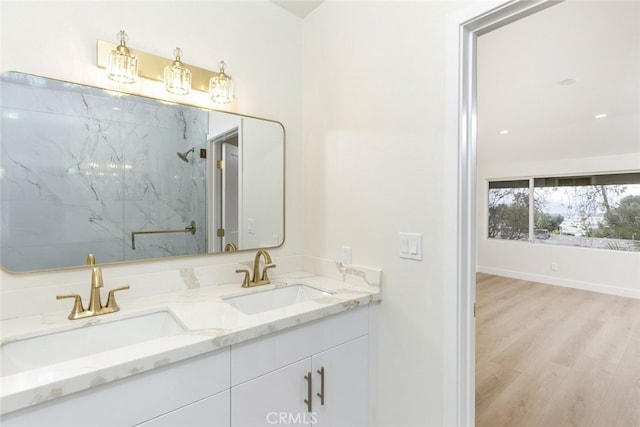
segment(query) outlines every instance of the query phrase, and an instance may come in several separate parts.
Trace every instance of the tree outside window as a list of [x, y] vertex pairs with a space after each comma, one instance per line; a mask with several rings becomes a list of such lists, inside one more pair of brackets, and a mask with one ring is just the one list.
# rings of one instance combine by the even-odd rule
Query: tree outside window
[[[531, 198], [529, 192], [529, 180], [493, 181], [489, 182], [489, 211], [488, 234], [489, 238], [516, 240], [527, 240], [538, 243], [633, 251], [640, 251], [640, 173], [568, 177], [532, 178], [534, 191]], [[529, 219], [532, 214], [534, 219], [531, 225]]]
[[489, 217], [488, 236], [491, 238], [514, 240], [528, 240], [529, 236], [529, 185], [528, 181], [505, 181], [503, 182], [491, 182], [489, 190]]

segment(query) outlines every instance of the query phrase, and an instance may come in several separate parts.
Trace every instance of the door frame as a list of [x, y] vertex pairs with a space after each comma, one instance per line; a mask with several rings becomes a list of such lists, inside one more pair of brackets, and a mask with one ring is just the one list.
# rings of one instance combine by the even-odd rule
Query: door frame
[[[223, 252], [226, 243], [224, 237], [218, 236], [217, 231], [223, 224], [223, 204], [221, 200], [224, 196], [223, 182], [222, 175], [218, 167], [218, 161], [224, 161], [222, 146], [228, 139], [233, 138], [237, 139], [238, 154], [241, 158], [242, 146], [242, 129], [241, 125], [237, 125], [214, 135], [209, 134], [207, 138], [207, 187], [209, 190], [206, 195], [207, 211], [207, 244], [208, 252]], [[239, 160], [238, 169], [238, 232], [240, 231], [242, 204], [242, 165]], [[237, 246], [240, 247], [240, 234], [239, 232]]]
[[[455, 128], [448, 127], [448, 132], [457, 138], [457, 258], [455, 301], [455, 318], [444, 319], [453, 321], [452, 330], [445, 326], [445, 354], [452, 350], [457, 356], [453, 363], [445, 363], [444, 386], [444, 414], [445, 426], [475, 426], [475, 290], [477, 221], [476, 206], [477, 102], [476, 98], [477, 90], [476, 43], [477, 37], [559, 3], [564, 0], [514, 0], [504, 3], [481, 3], [454, 15], [448, 23], [448, 57], [447, 70], [458, 79], [447, 86], [447, 105], [456, 105]], [[447, 340], [447, 333], [453, 333], [454, 340]]]
[[[216, 157], [225, 164], [222, 169], [218, 168], [219, 174], [219, 184], [220, 188], [215, 201], [219, 208], [219, 219], [218, 228], [225, 230], [224, 235], [220, 237], [219, 247], [218, 250], [223, 251], [227, 244], [231, 243], [235, 244], [237, 248], [241, 247], [240, 242], [240, 217], [239, 213], [241, 209], [240, 202], [241, 181], [242, 177], [239, 172], [240, 167], [239, 156], [239, 143], [238, 132], [235, 132], [235, 144], [229, 141], [232, 137], [227, 137], [220, 141], [216, 141]], [[236, 186], [230, 191], [229, 181]], [[236, 159], [233, 163], [233, 155], [235, 150]], [[236, 229], [230, 228], [230, 223], [234, 225]]]

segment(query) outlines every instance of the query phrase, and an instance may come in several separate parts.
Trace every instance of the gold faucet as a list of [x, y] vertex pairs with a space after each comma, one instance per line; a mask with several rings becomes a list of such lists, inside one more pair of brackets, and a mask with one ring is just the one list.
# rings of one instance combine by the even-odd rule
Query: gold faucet
[[237, 246], [235, 243], [231, 242], [226, 244], [223, 251], [226, 252], [233, 252], [238, 250]]
[[[242, 283], [242, 287], [250, 287], [269, 284], [270, 282], [267, 272], [268, 269], [276, 267], [273, 263], [270, 254], [265, 250], [259, 250], [254, 258], [253, 273], [253, 278], [250, 279], [250, 272], [246, 269], [239, 269], [235, 271], [238, 273], [244, 273], [244, 278]], [[264, 258], [264, 265], [261, 272], [260, 269], [260, 264], [261, 258]]]
[[[74, 298], [74, 305], [68, 319], [73, 320], [96, 316], [115, 312], [120, 309], [116, 302], [114, 294], [118, 291], [129, 289], [130, 285], [112, 289], [108, 292], [108, 296], [106, 305], [102, 306], [100, 290], [103, 286], [102, 270], [98, 267], [92, 267], [91, 280], [90, 299], [88, 308], [85, 310], [83, 306], [81, 296], [77, 294], [57, 295], [56, 299]], [[88, 262], [86, 263], [93, 265]]]

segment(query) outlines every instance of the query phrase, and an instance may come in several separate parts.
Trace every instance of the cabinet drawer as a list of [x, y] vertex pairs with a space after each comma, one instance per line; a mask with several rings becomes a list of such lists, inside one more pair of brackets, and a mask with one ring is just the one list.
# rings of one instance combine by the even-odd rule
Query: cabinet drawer
[[180, 426], [197, 427], [230, 427], [230, 392], [228, 390], [223, 392], [199, 401], [138, 425], [137, 427], [176, 427]]
[[169, 412], [229, 388], [229, 348], [179, 362], [57, 399], [3, 415], [1, 421], [2, 427], [29, 426], [66, 427], [91, 425], [93, 427], [131, 426]]
[[368, 333], [368, 306], [364, 306], [296, 327], [271, 334], [267, 336], [235, 345], [231, 349], [231, 386], [236, 385], [265, 374], [286, 365], [300, 360]]

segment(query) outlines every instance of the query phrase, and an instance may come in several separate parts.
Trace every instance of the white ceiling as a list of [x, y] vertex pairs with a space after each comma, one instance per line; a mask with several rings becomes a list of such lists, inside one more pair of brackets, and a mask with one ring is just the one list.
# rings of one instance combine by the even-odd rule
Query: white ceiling
[[[486, 34], [478, 37], [478, 162], [525, 160], [539, 161], [636, 153], [640, 152], [640, 1], [599, 1], [568, 0]], [[324, 0], [270, 0], [275, 4], [302, 18], [317, 8]], [[598, 113], [607, 113], [604, 119], [593, 118]], [[509, 134], [500, 134], [507, 129]]]
[[[517, 160], [544, 160], [624, 154], [640, 151], [640, 2], [597, 1], [589, 2], [569, 0], [479, 37], [478, 44], [478, 162]], [[595, 119], [597, 113], [607, 113], [607, 118]], [[567, 79], [573, 79], [574, 84], [561, 84]], [[509, 134], [499, 134], [503, 130], [508, 130]]]
[[273, 3], [287, 10], [297, 16], [301, 18], [305, 18], [308, 14], [320, 5], [324, 0], [269, 0]]

